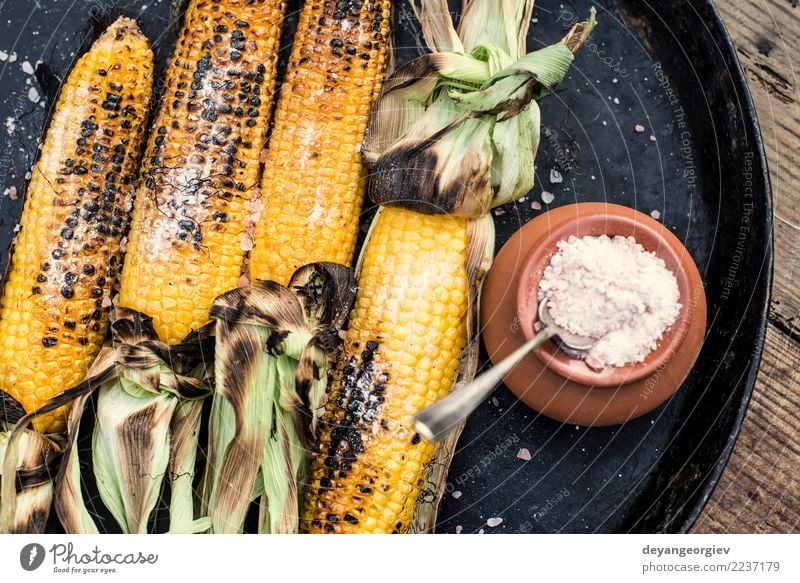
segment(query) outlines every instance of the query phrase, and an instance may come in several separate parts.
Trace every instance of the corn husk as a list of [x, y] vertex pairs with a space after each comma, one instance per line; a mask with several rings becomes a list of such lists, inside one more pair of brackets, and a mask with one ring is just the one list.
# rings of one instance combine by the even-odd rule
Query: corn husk
[[422, 213], [449, 214], [479, 219], [493, 207], [513, 201], [527, 193], [534, 185], [534, 161], [540, 142], [540, 112], [535, 100], [555, 91], [574, 61], [574, 53], [584, 44], [595, 25], [594, 8], [588, 21], [577, 24], [560, 43], [526, 54], [525, 42], [534, 0], [472, 0], [465, 3], [458, 30], [454, 26], [445, 0], [412, 2], [431, 52], [399, 68], [387, 81], [373, 111], [363, 147], [366, 159], [374, 166], [368, 194], [377, 205], [400, 206]]
[[1, 389], [0, 390], [0, 429], [6, 429], [15, 424], [21, 418], [25, 415], [25, 410], [19, 402], [10, 395]]
[[53, 481], [61, 455], [62, 447], [57, 437], [52, 439], [36, 431], [20, 428], [18, 432], [6, 431], [0, 433], [0, 510], [0, 533], [29, 534], [44, 533], [49, 518], [53, 495]]
[[241, 533], [251, 501], [259, 500], [258, 531], [262, 533], [292, 533], [297, 531], [302, 481], [306, 471], [308, 450], [317, 422], [327, 381], [327, 373], [339, 343], [338, 331], [347, 315], [354, 296], [354, 280], [350, 269], [334, 264], [318, 263], [297, 270], [288, 287], [272, 282], [260, 282], [225, 293], [214, 302], [210, 315], [216, 319], [215, 393], [209, 426], [208, 464], [204, 478], [202, 513], [209, 515], [214, 533]]
[[170, 532], [185, 533], [207, 530], [208, 521], [194, 518], [192, 488], [202, 401], [211, 392], [205, 375], [211, 358], [206, 330], [201, 330], [179, 345], [169, 346], [158, 340], [149, 318], [134, 311], [116, 308], [112, 325], [113, 345], [103, 348], [81, 384], [56, 396], [42, 407], [19, 420], [13, 432], [20, 432], [34, 417], [56, 409], [69, 402], [74, 403], [68, 419], [67, 443], [55, 487], [55, 507], [63, 528], [69, 533], [98, 533], [99, 529], [83, 498], [81, 482], [88, 478], [81, 470], [77, 447], [81, 420], [91, 396], [97, 390], [98, 396], [92, 443], [92, 465], [96, 484], [101, 500], [123, 533], [146, 533], [154, 509], [168, 481], [170, 486]]

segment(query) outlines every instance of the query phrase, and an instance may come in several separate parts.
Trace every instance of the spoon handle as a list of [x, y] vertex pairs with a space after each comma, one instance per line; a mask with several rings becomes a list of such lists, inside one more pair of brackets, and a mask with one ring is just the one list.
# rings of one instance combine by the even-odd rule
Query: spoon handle
[[415, 416], [415, 426], [418, 433], [432, 441], [440, 441], [447, 437], [494, 389], [511, 370], [530, 352], [545, 341], [555, 335], [555, 328], [545, 327], [530, 340], [491, 368], [470, 382], [458, 383], [450, 394], [422, 411]]

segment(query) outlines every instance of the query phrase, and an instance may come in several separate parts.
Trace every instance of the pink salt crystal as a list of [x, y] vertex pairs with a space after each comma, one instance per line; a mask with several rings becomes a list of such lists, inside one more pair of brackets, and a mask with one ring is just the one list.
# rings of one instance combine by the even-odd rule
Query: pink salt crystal
[[457, 490], [455, 491], [453, 491], [452, 494], [451, 494], [454, 499], [458, 499], [462, 496], [462, 492]]
[[526, 448], [521, 448], [518, 452], [516, 456], [519, 459], [526, 461], [530, 461], [532, 458], [530, 451]]
[[490, 528], [494, 528], [502, 524], [503, 520], [502, 518], [498, 517], [493, 517], [488, 519], [487, 520], [487, 524]]
[[677, 319], [681, 306], [676, 277], [654, 253], [648, 252], [631, 237], [610, 237], [603, 235], [598, 237], [574, 237], [558, 242], [557, 249], [545, 271], [539, 285], [539, 301], [546, 301], [556, 324], [572, 333], [598, 340], [585, 355], [587, 365], [599, 369], [643, 361]]

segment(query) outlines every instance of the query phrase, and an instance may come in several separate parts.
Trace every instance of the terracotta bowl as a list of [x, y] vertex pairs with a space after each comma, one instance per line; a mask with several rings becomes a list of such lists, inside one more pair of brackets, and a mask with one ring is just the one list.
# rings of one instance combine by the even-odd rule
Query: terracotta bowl
[[627, 212], [618, 212], [615, 207], [605, 205], [603, 214], [590, 214], [562, 224], [545, 235], [530, 252], [521, 266], [516, 299], [516, 308], [522, 332], [527, 340], [535, 335], [534, 323], [538, 320], [538, 288], [544, 271], [557, 249], [557, 243], [572, 236], [578, 237], [603, 235], [632, 237], [648, 251], [653, 252], [665, 262], [667, 268], [676, 275], [682, 307], [676, 322], [664, 335], [655, 350], [648, 355], [644, 362], [599, 370], [592, 369], [581, 360], [572, 357], [559, 348], [556, 341], [549, 341], [533, 352], [541, 362], [560, 375], [580, 383], [597, 387], [615, 387], [625, 383], [635, 382], [649, 376], [671, 359], [685, 338], [691, 313], [689, 305], [690, 299], [689, 278], [681, 258], [688, 253], [679, 241], [654, 220], [638, 213], [632, 216]]
[[516, 366], [505, 379], [506, 384], [516, 396], [532, 408], [556, 420], [582, 425], [599, 426], [618, 424], [652, 411], [676, 392], [694, 365], [702, 346], [706, 323], [706, 301], [701, 277], [688, 251], [668, 229], [648, 216], [626, 207], [603, 203], [581, 203], [555, 209], [534, 219], [517, 232], [502, 249], [487, 277], [481, 303], [481, 318], [483, 338], [492, 362], [497, 363], [533, 336], [536, 319], [538, 283], [556, 248], [556, 243], [571, 236], [606, 235], [632, 236], [649, 251], [654, 251], [677, 277], [682, 307], [677, 321], [665, 334], [657, 348], [641, 363], [597, 371], [565, 353], [552, 341], [547, 342]]

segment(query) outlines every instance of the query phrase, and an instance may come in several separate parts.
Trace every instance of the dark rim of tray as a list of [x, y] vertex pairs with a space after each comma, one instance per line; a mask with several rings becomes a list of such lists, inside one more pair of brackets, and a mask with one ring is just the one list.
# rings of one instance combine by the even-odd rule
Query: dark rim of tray
[[[698, 495], [677, 531], [681, 533], [687, 533], [699, 517], [712, 495], [724, 471], [741, 429], [750, 402], [763, 353], [773, 276], [774, 238], [773, 225], [773, 199], [767, 158], [765, 152], [759, 121], [749, 86], [730, 35], [712, 1], [705, 0], [702, 5], [694, 7], [699, 19], [711, 27], [707, 31], [717, 46], [729, 71], [732, 75], [731, 83], [738, 91], [745, 123], [743, 129], [752, 143], [755, 156], [754, 179], [763, 182], [753, 189], [764, 193], [768, 206], [765, 214], [767, 238], [766, 254], [760, 269], [759, 287], [754, 289], [752, 295], [760, 291], [766, 292], [767, 300], [761, 308], [758, 330], [758, 342], [751, 359], [751, 365], [744, 379], [743, 395], [738, 407], [731, 431], [717, 463], [701, 484]], [[650, 2], [645, 2], [646, 6], [652, 10]]]

